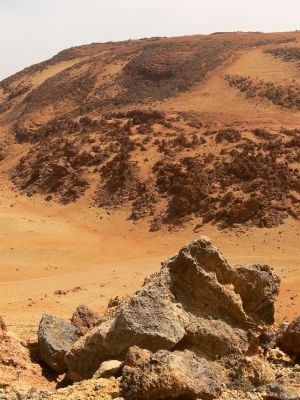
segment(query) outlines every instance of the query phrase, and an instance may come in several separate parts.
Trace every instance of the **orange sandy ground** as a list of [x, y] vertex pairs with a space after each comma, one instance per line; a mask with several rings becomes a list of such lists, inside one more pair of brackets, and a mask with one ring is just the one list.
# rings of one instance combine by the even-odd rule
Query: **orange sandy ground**
[[[10, 157], [1, 163], [0, 196], [0, 312], [11, 330], [19, 332], [30, 332], [36, 329], [42, 313], [47, 312], [58, 316], [69, 317], [78, 304], [84, 303], [99, 311], [103, 311], [110, 298], [131, 293], [141, 285], [145, 277], [160, 268], [160, 262], [175, 253], [186, 242], [201, 235], [209, 236], [231, 263], [270, 263], [282, 278], [282, 285], [277, 307], [277, 320], [291, 319], [300, 313], [300, 222], [289, 220], [282, 226], [271, 229], [260, 229], [221, 231], [213, 226], [207, 226], [197, 233], [193, 232], [194, 224], [188, 224], [176, 232], [161, 232], [149, 233], [147, 222], [135, 223], [126, 219], [129, 213], [124, 211], [108, 215], [105, 211], [90, 207], [88, 194], [74, 204], [63, 206], [45, 202], [37, 197], [31, 198], [17, 194], [9, 188], [7, 180], [8, 173], [27, 146], [12, 145]], [[206, 82], [185, 93], [154, 105], [166, 111], [189, 111], [202, 113], [203, 119], [222, 121], [229, 124], [267, 127], [277, 128], [298, 126], [300, 113], [278, 108], [270, 103], [257, 100], [246, 101], [234, 88], [230, 88], [221, 77], [226, 73], [250, 76], [285, 84], [291, 81], [300, 84], [300, 72], [297, 65], [272, 58], [259, 49], [243, 52], [233, 60], [213, 73]], [[58, 71], [53, 68], [36, 77], [36, 86]], [[80, 285], [80, 289], [60, 296], [53, 293], [57, 290], [70, 290]], [[8, 134], [4, 125], [0, 130], [1, 135]], [[64, 69], [69, 65], [54, 67]]]
[[[175, 232], [149, 232], [145, 223], [136, 224], [126, 219], [126, 214], [121, 212], [109, 215], [105, 211], [87, 207], [84, 199], [73, 205], [61, 206], [14, 194], [3, 181], [1, 188], [0, 203], [0, 221], [1, 225], [0, 238], [0, 313], [6, 321], [10, 330], [17, 332], [31, 332], [35, 330], [43, 312], [69, 318], [77, 305], [84, 303], [101, 312], [110, 298], [131, 293], [141, 285], [145, 277], [160, 268], [160, 262], [175, 253], [184, 243], [201, 235], [209, 236], [222, 251], [231, 263], [269, 263], [282, 278], [282, 285], [277, 308], [277, 320], [290, 319], [299, 314], [300, 296], [300, 248], [299, 243], [300, 223], [290, 220], [278, 228], [222, 231], [213, 226], [207, 226], [197, 233], [193, 232], [194, 225], [188, 225]], [[57, 290], [71, 291], [64, 295], [53, 294]], [[80, 290], [70, 290], [79, 286]]]

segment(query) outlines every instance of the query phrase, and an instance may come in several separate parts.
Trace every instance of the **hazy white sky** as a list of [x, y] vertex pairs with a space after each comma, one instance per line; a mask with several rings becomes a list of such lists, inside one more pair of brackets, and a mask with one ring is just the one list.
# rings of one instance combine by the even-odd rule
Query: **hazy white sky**
[[0, 0], [0, 80], [25, 67], [50, 57], [59, 51], [72, 46], [95, 42], [157, 36], [171, 36], [219, 31], [249, 30], [274, 31], [284, 31], [300, 29], [300, 0], [166, 0]]

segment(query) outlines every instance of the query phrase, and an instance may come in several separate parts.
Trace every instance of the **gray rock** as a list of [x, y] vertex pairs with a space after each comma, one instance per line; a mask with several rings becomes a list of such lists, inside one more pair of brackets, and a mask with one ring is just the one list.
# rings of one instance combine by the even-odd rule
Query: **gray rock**
[[69, 322], [59, 318], [44, 314], [40, 322], [38, 332], [38, 352], [39, 356], [46, 364], [59, 373], [66, 371], [67, 367], [65, 360], [65, 355], [71, 348], [78, 339], [79, 335], [76, 327], [75, 327]]
[[264, 400], [299, 400], [299, 397], [292, 394], [279, 384], [271, 384], [266, 387], [266, 395], [264, 395]]
[[[108, 309], [99, 325], [91, 330], [75, 344], [66, 356], [70, 377], [74, 380], [91, 377], [103, 361], [114, 359], [123, 360], [129, 348], [136, 345], [154, 352], [162, 349], [171, 350], [175, 348], [179, 350], [189, 349], [212, 361], [224, 356], [245, 354], [252, 345], [256, 344], [263, 325], [272, 319], [272, 306], [278, 291], [279, 280], [272, 272], [270, 267], [255, 266], [232, 268], [207, 238], [202, 238], [191, 242], [180, 250], [178, 254], [163, 263], [161, 271], [153, 275], [142, 288], [128, 300]], [[248, 284], [246, 278], [249, 274], [256, 285]], [[251, 302], [251, 292], [255, 299]]]
[[136, 347], [132, 347], [129, 351], [125, 361], [125, 365], [123, 369], [121, 381], [121, 392], [123, 397], [133, 400], [172, 399], [184, 398], [185, 399], [203, 399], [207, 400], [219, 397], [221, 393], [221, 372], [213, 363], [199, 358], [189, 351], [179, 352], [180, 351], [169, 352], [164, 350], [160, 350], [155, 354], [148, 353]]

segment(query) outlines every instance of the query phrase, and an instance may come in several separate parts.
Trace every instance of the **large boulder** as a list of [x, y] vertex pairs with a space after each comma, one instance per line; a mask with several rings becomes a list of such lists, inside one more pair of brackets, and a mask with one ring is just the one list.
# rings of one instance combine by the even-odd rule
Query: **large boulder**
[[128, 300], [109, 308], [98, 326], [92, 329], [73, 346], [66, 356], [70, 377], [74, 380], [91, 377], [103, 361], [114, 359], [123, 360], [129, 348], [136, 345], [154, 352], [165, 350], [192, 350], [198, 355], [212, 361], [224, 357], [242, 355], [250, 351], [254, 353], [259, 341], [258, 338], [264, 326], [273, 320], [273, 304], [279, 290], [279, 278], [275, 276], [270, 267], [261, 265], [232, 267], [207, 238], [203, 237], [186, 245], [175, 256], [164, 262], [160, 271], [152, 276], [141, 289]]
[[124, 398], [133, 400], [172, 399], [203, 399], [208, 400], [217, 398], [221, 393], [221, 370], [211, 362], [199, 358], [193, 353], [189, 351], [178, 351], [170, 352], [165, 350], [161, 350], [154, 354], [148, 351], [133, 347], [129, 351], [125, 361], [125, 366], [123, 369], [121, 383], [121, 391]]
[[71, 318], [71, 322], [77, 329], [80, 334], [83, 335], [91, 328], [95, 326], [100, 320], [100, 316], [95, 312], [89, 308], [85, 305], [79, 305], [74, 312]]
[[76, 327], [69, 322], [63, 319], [44, 314], [40, 322], [38, 332], [38, 352], [40, 359], [53, 369], [58, 373], [63, 373], [67, 368], [65, 361], [65, 355], [71, 348], [79, 337], [79, 334]]
[[287, 354], [293, 357], [300, 358], [300, 316], [295, 319], [288, 325], [284, 327], [282, 327], [277, 335], [276, 343], [279, 348]]

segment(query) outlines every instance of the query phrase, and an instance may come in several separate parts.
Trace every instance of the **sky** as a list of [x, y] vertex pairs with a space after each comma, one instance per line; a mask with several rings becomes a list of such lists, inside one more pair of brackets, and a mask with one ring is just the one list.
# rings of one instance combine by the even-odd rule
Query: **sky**
[[49, 58], [61, 50], [74, 46], [96, 42], [114, 41], [156, 36], [175, 36], [195, 34], [210, 33], [217, 31], [262, 31], [266, 32], [283, 31], [289, 31], [300, 29], [300, 0], [162, 0], [0, 0], [0, 80], [26, 67]]

